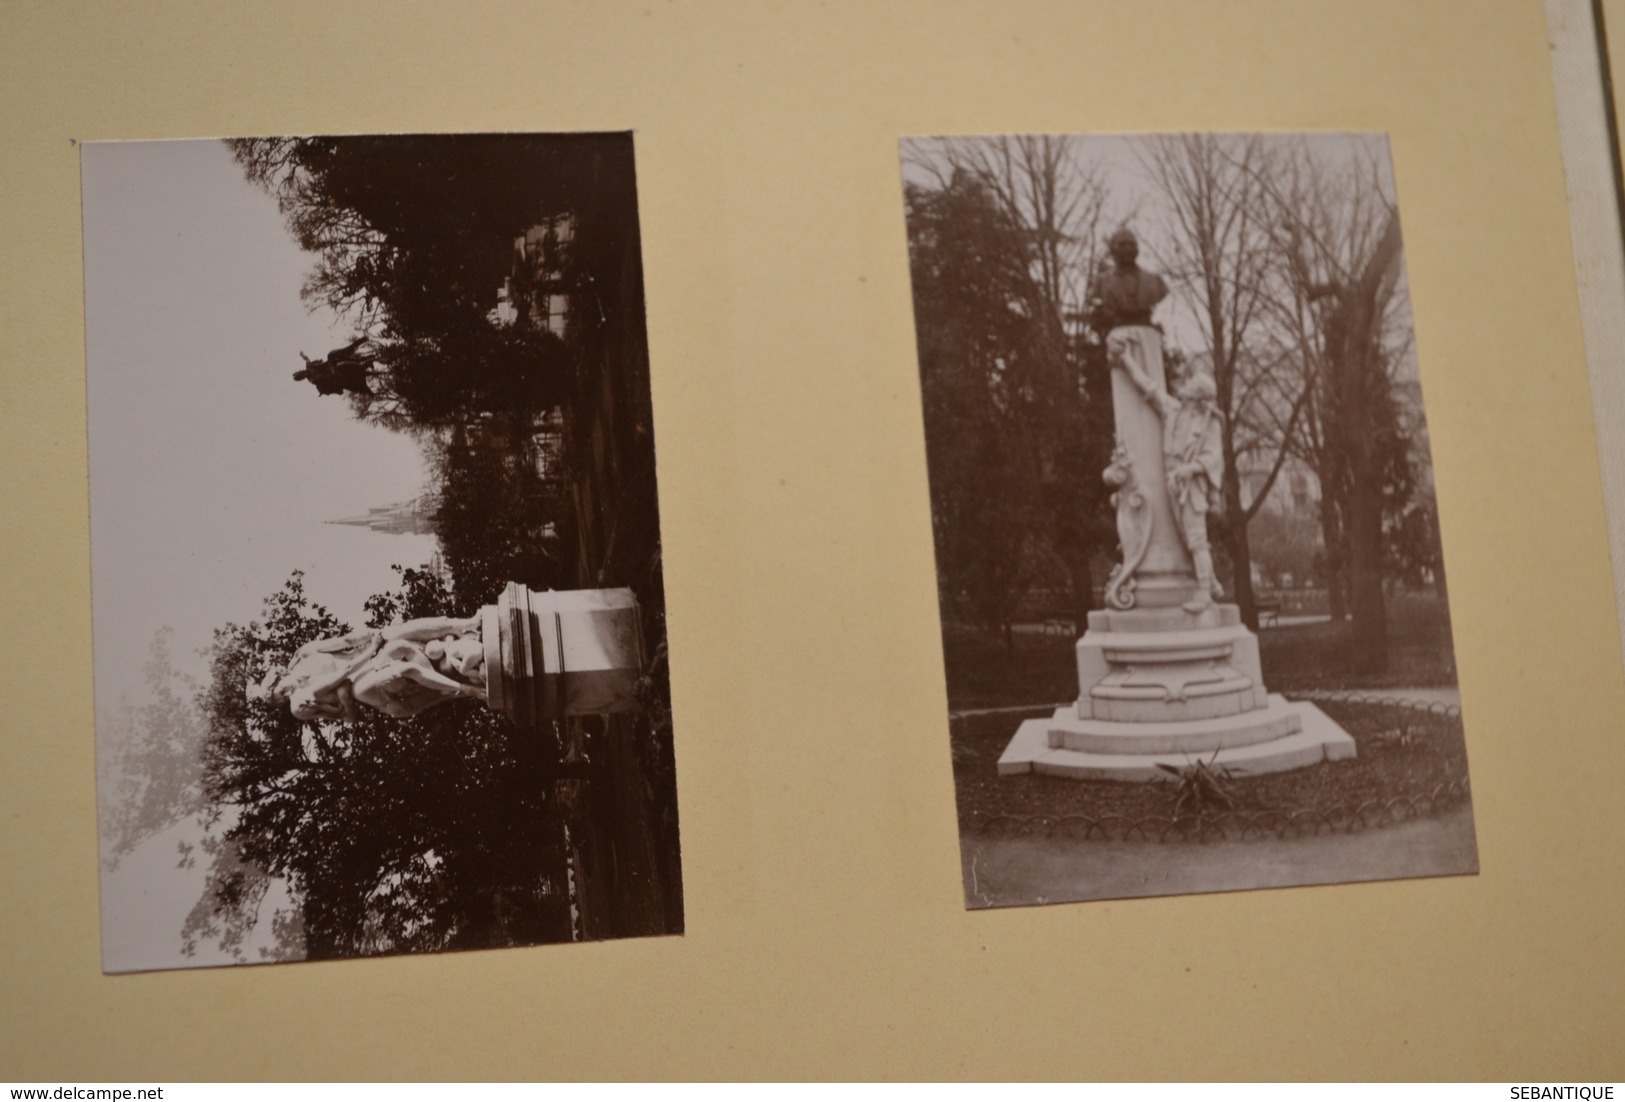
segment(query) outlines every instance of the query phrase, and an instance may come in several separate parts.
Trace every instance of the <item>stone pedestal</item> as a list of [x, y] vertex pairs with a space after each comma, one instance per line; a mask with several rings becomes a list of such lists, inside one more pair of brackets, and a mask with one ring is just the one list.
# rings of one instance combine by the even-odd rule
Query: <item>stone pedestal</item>
[[1149, 780], [1165, 776], [1158, 763], [1182, 767], [1198, 760], [1239, 773], [1275, 772], [1355, 756], [1353, 739], [1310, 703], [1292, 703], [1264, 689], [1256, 636], [1241, 623], [1237, 606], [1216, 604], [1194, 615], [1176, 607], [1093, 612], [1076, 648], [1080, 693], [1076, 705], [1059, 708], [1053, 717], [1024, 722], [998, 761], [1000, 774], [1035, 772], [1082, 778]]
[[496, 604], [481, 608], [481, 638], [485, 649], [487, 704], [523, 727], [570, 715], [626, 713], [636, 707], [638, 681], [642, 673], [642, 644], [637, 602], [630, 589], [538, 591], [510, 582]]

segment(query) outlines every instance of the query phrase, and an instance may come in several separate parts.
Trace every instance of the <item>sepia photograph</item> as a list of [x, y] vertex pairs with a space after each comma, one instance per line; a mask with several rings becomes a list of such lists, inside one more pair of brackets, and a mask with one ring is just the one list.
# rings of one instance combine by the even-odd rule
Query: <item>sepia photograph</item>
[[103, 969], [112, 972], [518, 946], [681, 933], [683, 901], [653, 422], [632, 135], [588, 134], [305, 137], [90, 143], [82, 151], [92, 590]]
[[901, 154], [965, 901], [972, 908], [1476, 873], [1477, 855], [1444, 566], [1393, 167], [1383, 134], [1019, 135], [904, 139]]

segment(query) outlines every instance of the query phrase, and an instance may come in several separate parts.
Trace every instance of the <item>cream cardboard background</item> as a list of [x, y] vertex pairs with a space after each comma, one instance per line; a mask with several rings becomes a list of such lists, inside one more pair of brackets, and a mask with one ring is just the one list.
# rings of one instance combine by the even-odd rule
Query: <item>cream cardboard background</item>
[[[814, 1077], [1620, 1078], [1625, 1017], [1619, 795], [1625, 785], [1625, 703], [1540, 2], [822, 3], [63, 5], [13, 1], [0, 10], [0, 184], [6, 320], [0, 332], [4, 553], [0, 853], [0, 1079], [52, 1081], [328, 1078]], [[682, 938], [454, 955], [104, 978], [98, 968], [77, 140], [326, 132], [636, 129], [669, 600], [689, 930]], [[1391, 131], [1450, 578], [1483, 873], [1477, 877], [967, 913], [961, 903], [896, 138], [934, 132], [1347, 128]]]

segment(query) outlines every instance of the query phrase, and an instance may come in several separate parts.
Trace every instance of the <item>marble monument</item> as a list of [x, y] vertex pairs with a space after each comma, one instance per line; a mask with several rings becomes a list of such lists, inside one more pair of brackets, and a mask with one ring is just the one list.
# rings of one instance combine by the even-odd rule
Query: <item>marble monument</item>
[[431, 617], [314, 641], [298, 649], [286, 670], [271, 672], [252, 694], [288, 704], [295, 717], [307, 721], [355, 719], [363, 706], [400, 719], [455, 699], [478, 699], [524, 728], [567, 715], [608, 714], [634, 710], [642, 667], [642, 642], [636, 598], [628, 588], [541, 592], [510, 582], [497, 600], [469, 619]]
[[1172, 395], [1165, 379], [1161, 331], [1152, 324], [1152, 311], [1168, 292], [1163, 279], [1138, 267], [1138, 243], [1131, 231], [1121, 230], [1111, 240], [1113, 267], [1098, 280], [1093, 314], [1107, 334], [1116, 434], [1114, 454], [1103, 476], [1113, 488], [1121, 556], [1105, 587], [1105, 609], [1089, 613], [1087, 630], [1076, 646], [1079, 698], [1050, 717], [1023, 722], [997, 763], [1001, 774], [1036, 772], [1070, 777], [1151, 780], [1166, 776], [1160, 765], [1180, 767], [1199, 761], [1240, 774], [1281, 771], [1354, 756], [1354, 740], [1319, 709], [1266, 692], [1256, 636], [1243, 624], [1236, 605], [1219, 603], [1205, 520], [1222, 483], [1223, 465], [1213, 379], [1195, 372]]

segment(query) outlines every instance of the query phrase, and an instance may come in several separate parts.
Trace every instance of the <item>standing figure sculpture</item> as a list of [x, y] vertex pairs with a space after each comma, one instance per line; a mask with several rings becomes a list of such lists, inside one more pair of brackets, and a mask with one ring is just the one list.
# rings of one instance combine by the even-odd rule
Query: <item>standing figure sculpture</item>
[[361, 714], [357, 705], [364, 705], [396, 718], [407, 718], [434, 705], [461, 698], [486, 699], [483, 652], [479, 619], [421, 618], [381, 629], [362, 629], [343, 636], [312, 641], [298, 649], [286, 670], [267, 675], [255, 695], [288, 705], [298, 720], [354, 720]]
[[1216, 504], [1223, 471], [1223, 459], [1216, 405], [1216, 387], [1212, 376], [1202, 371], [1192, 372], [1174, 397], [1138, 370], [1136, 365], [1125, 362], [1125, 370], [1163, 422], [1163, 449], [1165, 476], [1180, 535], [1194, 563], [1197, 583], [1196, 593], [1182, 607], [1195, 614], [1211, 606], [1218, 589], [1207, 531], [1207, 513]]
[[312, 360], [301, 351], [300, 355], [306, 366], [292, 375], [296, 381], [310, 381], [322, 396], [346, 392], [364, 395], [373, 393], [367, 381], [370, 367], [376, 358], [371, 354], [359, 352], [362, 346], [367, 343], [368, 338], [362, 335], [343, 347], [332, 351], [321, 360]]

